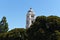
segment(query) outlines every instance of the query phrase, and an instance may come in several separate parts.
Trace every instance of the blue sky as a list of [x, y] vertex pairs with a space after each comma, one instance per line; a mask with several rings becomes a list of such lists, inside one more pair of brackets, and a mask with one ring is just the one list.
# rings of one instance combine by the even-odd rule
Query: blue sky
[[32, 9], [33, 8], [34, 11], [36, 16], [37, 16], [41, 15], [39, 16], [43, 15], [47, 16], [52, 15], [60, 16], [60, 0], [0, 0], [0, 21], [2, 17], [5, 16], [6, 16], [8, 24], [9, 24], [9, 30], [16, 28], [25, 28], [26, 24], [26, 16], [27, 12], [31, 6]]

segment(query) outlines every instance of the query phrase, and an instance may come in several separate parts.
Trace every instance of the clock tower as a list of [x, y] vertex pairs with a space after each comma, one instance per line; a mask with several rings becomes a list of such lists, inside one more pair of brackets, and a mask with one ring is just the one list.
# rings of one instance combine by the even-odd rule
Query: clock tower
[[31, 25], [35, 20], [35, 15], [32, 9], [31, 7], [26, 16], [26, 28], [29, 28]]

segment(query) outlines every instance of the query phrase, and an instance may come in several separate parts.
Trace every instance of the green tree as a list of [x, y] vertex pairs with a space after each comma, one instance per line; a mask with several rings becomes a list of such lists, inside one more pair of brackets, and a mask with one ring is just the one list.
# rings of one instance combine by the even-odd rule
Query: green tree
[[5, 15], [0, 22], [0, 33], [3, 33], [8, 31], [8, 25]]
[[8, 32], [6, 32], [8, 33], [4, 36], [10, 40], [13, 40], [11, 39], [16, 40], [26, 40], [27, 39], [26, 30], [23, 28], [17, 28], [13, 29]]
[[28, 38], [27, 39], [26, 29], [22, 28], [16, 28], [14, 29], [13, 29], [5, 33], [1, 33], [0, 36], [0, 40], [27, 40]]
[[57, 40], [60, 40], [60, 32], [57, 30], [55, 31], [56, 33]]
[[31, 25], [29, 29], [27, 29], [27, 34], [29, 38], [27, 39], [32, 40], [57, 40], [56, 31], [55, 33], [56, 30], [60, 31], [60, 17], [56, 16], [47, 16], [49, 17], [43, 16], [38, 16], [35, 20], [35, 22]]

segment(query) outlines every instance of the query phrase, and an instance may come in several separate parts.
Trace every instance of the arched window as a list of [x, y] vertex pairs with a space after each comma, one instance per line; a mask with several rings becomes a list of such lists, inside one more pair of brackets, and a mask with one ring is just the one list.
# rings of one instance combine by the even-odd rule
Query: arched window
[[34, 18], [34, 15], [32, 15], [30, 16]]
[[30, 22], [33, 24], [33, 21]]

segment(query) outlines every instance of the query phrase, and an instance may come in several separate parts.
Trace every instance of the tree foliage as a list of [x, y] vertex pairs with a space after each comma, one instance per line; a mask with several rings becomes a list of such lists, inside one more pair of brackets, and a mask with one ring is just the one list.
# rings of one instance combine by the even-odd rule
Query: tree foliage
[[0, 22], [0, 33], [3, 33], [8, 31], [8, 25], [5, 15]]
[[[4, 28], [2, 30], [5, 28], [5, 29], [7, 29], [5, 28], [6, 27], [8, 28], [8, 26], [4, 26], [6, 22], [5, 20], [6, 20], [6, 18], [3, 18], [4, 20], [3, 20], [0, 22], [0, 32], [3, 32], [3, 33], [0, 33], [0, 40], [60, 40], [60, 17], [57, 16], [38, 16], [38, 17], [36, 17], [35, 22], [30, 26], [30, 28], [27, 29], [24, 29], [24, 28], [16, 28], [9, 31], [7, 32], [5, 30], [4, 31], [1, 31], [1, 27], [3, 27], [4, 26]], [[2, 25], [2, 26], [1, 26]], [[5, 32], [5, 33], [4, 32]]]
[[58, 36], [55, 31], [58, 30], [56, 31], [60, 31], [60, 17], [54, 16], [47, 16], [49, 17], [43, 16], [38, 16], [35, 21], [27, 31], [27, 35], [29, 36], [28, 40], [57, 40], [57, 36]]
[[13, 29], [5, 33], [1, 33], [0, 36], [0, 40], [26, 40], [27, 38], [26, 32], [25, 29], [21, 28], [16, 28], [14, 29]]

